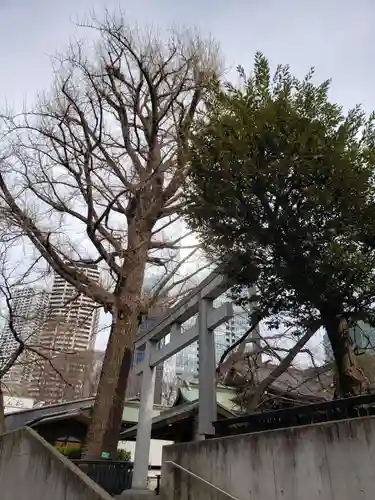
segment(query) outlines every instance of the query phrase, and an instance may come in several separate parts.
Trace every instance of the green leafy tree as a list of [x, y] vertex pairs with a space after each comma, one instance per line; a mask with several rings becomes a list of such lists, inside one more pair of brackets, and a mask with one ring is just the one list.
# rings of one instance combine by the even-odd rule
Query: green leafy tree
[[317, 85], [313, 83], [313, 70], [302, 80], [293, 77], [288, 66], [279, 66], [273, 76], [264, 55], [257, 53], [253, 73], [249, 76], [239, 67], [240, 85], [217, 85], [206, 100], [208, 113], [196, 131], [192, 149], [191, 172], [186, 184], [187, 220], [203, 241], [207, 250], [217, 262], [222, 262], [237, 285], [235, 292], [240, 300], [243, 288], [257, 281], [258, 289], [259, 317], [272, 318], [271, 327], [281, 323], [306, 327], [318, 321], [328, 332], [339, 374], [339, 392], [343, 395], [359, 394], [368, 388], [368, 381], [356, 360], [348, 333], [348, 322], [371, 315], [371, 307], [375, 300], [374, 201], [374, 116], [366, 117], [359, 106], [345, 114], [340, 106], [328, 101], [329, 81]]

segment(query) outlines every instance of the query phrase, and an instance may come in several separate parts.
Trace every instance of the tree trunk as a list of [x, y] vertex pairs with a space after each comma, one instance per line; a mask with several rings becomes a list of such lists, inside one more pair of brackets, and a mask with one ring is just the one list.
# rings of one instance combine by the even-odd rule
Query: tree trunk
[[134, 219], [131, 225], [129, 222], [128, 237], [128, 246], [127, 255], [122, 268], [122, 279], [119, 278], [115, 291], [116, 301], [112, 308], [112, 325], [104, 360], [91, 420], [87, 434], [84, 452], [84, 458], [99, 458], [102, 452], [109, 452], [105, 448], [105, 436], [111, 436], [112, 453], [114, 440], [111, 429], [119, 430], [121, 423], [122, 409], [120, 405], [124, 397], [130, 365], [128, 367], [125, 361], [131, 361], [131, 354], [133, 350], [133, 341], [138, 328], [138, 317], [141, 292], [147, 260], [149, 244], [151, 237], [151, 229], [143, 230]]
[[[115, 400], [121, 369], [126, 351], [132, 352], [134, 339], [138, 326], [138, 313], [140, 301], [140, 297], [147, 257], [147, 234], [146, 237], [140, 238], [133, 244], [136, 249], [127, 262], [127, 269], [123, 268], [123, 273], [126, 278], [117, 291], [117, 299], [112, 310], [112, 327], [106, 351], [96, 397], [89, 428], [87, 433], [84, 454], [85, 459], [99, 457], [102, 452], [107, 452], [104, 448], [104, 437], [109, 424], [112, 406]], [[122, 387], [126, 388], [127, 376], [121, 382]], [[120, 414], [117, 410], [116, 417]], [[121, 414], [119, 420], [121, 421]]]
[[131, 367], [133, 355], [133, 350], [129, 349], [126, 349], [122, 362], [115, 395], [112, 405], [108, 422], [103, 439], [103, 450], [109, 453], [111, 458], [116, 458], [120, 431], [121, 431], [122, 416], [124, 405], [128, 378]]
[[112, 406], [116, 396], [116, 391], [117, 387], [124, 355], [126, 350], [132, 350], [133, 336], [137, 326], [137, 304], [134, 304], [123, 311], [118, 307], [114, 308], [113, 315], [113, 327], [109, 339], [104, 360], [91, 420], [87, 434], [84, 452], [84, 457], [89, 459], [93, 458], [100, 457], [101, 453], [107, 451], [104, 447], [104, 438], [110, 417]]
[[5, 433], [6, 432], [5, 415], [4, 400], [3, 396], [1, 380], [0, 381], [0, 435]]
[[335, 394], [342, 397], [348, 397], [358, 395], [369, 390], [369, 381], [358, 363], [355, 355], [353, 349], [352, 341], [350, 337], [346, 318], [335, 316], [324, 318], [324, 323], [332, 348], [337, 370], [337, 380]]

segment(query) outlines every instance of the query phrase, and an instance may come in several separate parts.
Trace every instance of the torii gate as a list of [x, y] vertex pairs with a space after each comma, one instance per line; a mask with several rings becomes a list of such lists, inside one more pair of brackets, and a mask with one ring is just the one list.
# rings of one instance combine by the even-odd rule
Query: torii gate
[[[143, 361], [135, 368], [136, 373], [142, 375], [141, 397], [138, 422], [132, 485], [132, 490], [143, 490], [147, 489], [147, 484], [155, 383], [155, 367], [198, 339], [199, 345], [199, 406], [198, 429], [199, 436], [204, 439], [206, 435], [214, 435], [213, 421], [217, 420], [216, 387], [215, 373], [216, 369], [214, 331], [218, 326], [233, 317], [233, 303], [227, 302], [217, 308], [213, 308], [213, 301], [230, 288], [229, 280], [218, 272], [214, 271], [173, 308], [169, 312], [159, 323], [150, 330], [136, 337], [135, 344], [136, 349], [144, 348], [145, 354]], [[198, 315], [196, 324], [182, 334], [181, 325], [197, 313]], [[160, 341], [170, 333], [170, 343], [160, 346]]]

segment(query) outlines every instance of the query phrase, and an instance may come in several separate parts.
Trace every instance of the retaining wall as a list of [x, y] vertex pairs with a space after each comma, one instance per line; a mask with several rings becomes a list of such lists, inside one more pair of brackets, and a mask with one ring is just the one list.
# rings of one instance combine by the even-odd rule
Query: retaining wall
[[26, 427], [0, 436], [0, 500], [114, 500], [108, 494], [68, 460], [50, 445], [33, 430]]
[[368, 417], [251, 434], [247, 434], [198, 442], [174, 445], [165, 447], [163, 453], [162, 490], [165, 500], [222, 500], [226, 497], [195, 479], [165, 462], [173, 461], [216, 485], [240, 500], [373, 500], [375, 496], [375, 417]]

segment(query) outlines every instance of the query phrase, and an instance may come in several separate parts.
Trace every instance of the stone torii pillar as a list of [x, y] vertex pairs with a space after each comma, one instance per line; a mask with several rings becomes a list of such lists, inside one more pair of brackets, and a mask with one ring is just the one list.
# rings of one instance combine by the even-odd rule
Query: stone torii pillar
[[[215, 352], [214, 329], [233, 316], [233, 307], [231, 303], [225, 303], [214, 309], [213, 300], [224, 292], [228, 287], [223, 276], [213, 273], [204, 280], [189, 297], [181, 301], [162, 322], [135, 342], [136, 347], [145, 346], [145, 356], [143, 361], [136, 371], [142, 376], [141, 397], [138, 423], [132, 485], [132, 489], [123, 492], [122, 496], [134, 498], [154, 493], [147, 490], [147, 485], [155, 384], [155, 372], [156, 366], [198, 339], [199, 343], [199, 415], [198, 430], [199, 438], [204, 440], [206, 436], [214, 435], [214, 428], [212, 424], [217, 418], [215, 371]], [[196, 324], [188, 330], [181, 333], [181, 323], [198, 313]], [[159, 342], [167, 333], [171, 334], [169, 343], [161, 348], [157, 348]]]
[[199, 304], [199, 309], [197, 321], [199, 333], [199, 403], [198, 426], [198, 434], [200, 439], [205, 439], [206, 436], [213, 436], [215, 432], [212, 422], [217, 420], [216, 382], [215, 379], [216, 366], [215, 355], [215, 345], [214, 330], [209, 328], [208, 320], [209, 314], [213, 309], [213, 301], [208, 299], [202, 299]]
[[132, 482], [132, 490], [147, 490], [147, 484], [150, 448], [152, 420], [153, 416], [154, 395], [155, 391], [155, 378], [156, 368], [150, 365], [151, 355], [156, 345], [151, 341], [147, 341], [145, 350], [144, 366], [142, 376], [141, 395], [141, 399], [138, 418], [138, 426], [135, 453], [134, 466]]

